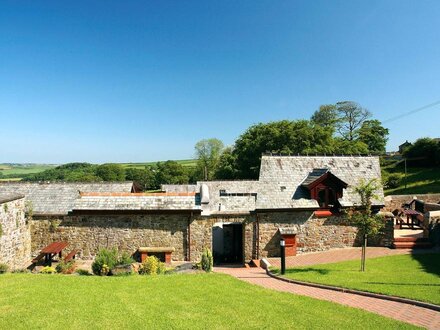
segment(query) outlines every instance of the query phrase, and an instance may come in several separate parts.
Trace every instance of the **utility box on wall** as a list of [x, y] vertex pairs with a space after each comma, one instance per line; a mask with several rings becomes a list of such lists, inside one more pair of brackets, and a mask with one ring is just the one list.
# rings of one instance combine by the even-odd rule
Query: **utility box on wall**
[[282, 238], [285, 242], [285, 255], [286, 257], [291, 256], [296, 256], [297, 252], [297, 247], [296, 236], [297, 232], [295, 229], [287, 228], [279, 228], [279, 231]]

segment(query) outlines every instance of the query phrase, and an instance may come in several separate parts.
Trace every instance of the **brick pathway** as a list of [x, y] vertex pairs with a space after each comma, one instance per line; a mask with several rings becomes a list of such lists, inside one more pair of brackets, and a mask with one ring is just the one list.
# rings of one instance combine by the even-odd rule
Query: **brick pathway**
[[[333, 249], [328, 251], [311, 253], [304, 254], [286, 258], [286, 267], [303, 266], [327, 263], [331, 263], [343, 261], [360, 259], [361, 253], [361, 248], [353, 248]], [[367, 258], [394, 255], [414, 253], [426, 253], [431, 250], [392, 249], [381, 247], [367, 247]], [[280, 258], [267, 258], [271, 265], [276, 267], [280, 266]]]
[[340, 292], [285, 282], [269, 277], [263, 269], [259, 268], [245, 268], [215, 267], [214, 271], [231, 275], [239, 279], [249, 283], [259, 285], [269, 289], [301, 295], [307, 296], [318, 299], [325, 300], [365, 310], [398, 320], [431, 329], [440, 329], [440, 313], [429, 309], [402, 303], [362, 296], [349, 293]]

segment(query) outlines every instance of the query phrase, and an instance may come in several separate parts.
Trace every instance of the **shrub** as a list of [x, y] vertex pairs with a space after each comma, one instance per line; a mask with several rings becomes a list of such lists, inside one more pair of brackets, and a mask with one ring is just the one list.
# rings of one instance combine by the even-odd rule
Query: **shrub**
[[24, 268], [20, 269], [16, 269], [11, 272], [13, 273], [30, 273], [32, 272], [28, 269]]
[[109, 250], [104, 248], [99, 250], [92, 265], [92, 270], [95, 275], [108, 275], [110, 271], [118, 262], [118, 256], [117, 251], [118, 250], [114, 249]]
[[400, 173], [390, 173], [386, 178], [385, 184], [386, 188], [391, 189], [399, 187], [402, 181], [404, 175]]
[[8, 265], [1, 263], [0, 264], [0, 274], [3, 274], [7, 272], [9, 268]]
[[119, 258], [116, 265], [130, 265], [135, 262], [134, 261], [130, 254], [126, 252], [123, 252], [121, 256]]
[[213, 267], [213, 257], [211, 252], [210, 249], [205, 249], [202, 255], [201, 264], [201, 268], [206, 272], [211, 272]]
[[73, 260], [66, 262], [65, 261], [61, 261], [57, 264], [56, 269], [57, 272], [59, 273], [66, 274], [70, 274], [73, 272], [74, 268], [74, 264], [75, 264]]
[[88, 270], [82, 269], [77, 269], [76, 272], [79, 275], [84, 276], [88, 276], [92, 275]]
[[163, 263], [155, 256], [148, 256], [144, 261], [139, 268], [139, 274], [145, 275], [149, 275], [164, 274], [166, 270], [164, 263]]
[[42, 268], [40, 272], [42, 274], [54, 274], [56, 273], [56, 269], [50, 266], [46, 266]]

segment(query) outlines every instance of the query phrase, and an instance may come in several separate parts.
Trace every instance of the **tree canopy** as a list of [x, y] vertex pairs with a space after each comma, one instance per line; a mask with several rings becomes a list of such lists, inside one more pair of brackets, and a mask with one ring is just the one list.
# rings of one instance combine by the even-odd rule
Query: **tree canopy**
[[214, 138], [206, 139], [197, 142], [195, 146], [196, 156], [198, 161], [197, 165], [199, 173], [201, 173], [201, 177], [205, 180], [211, 180], [214, 176], [216, 169], [218, 165], [221, 154], [224, 148], [223, 142], [218, 139]]

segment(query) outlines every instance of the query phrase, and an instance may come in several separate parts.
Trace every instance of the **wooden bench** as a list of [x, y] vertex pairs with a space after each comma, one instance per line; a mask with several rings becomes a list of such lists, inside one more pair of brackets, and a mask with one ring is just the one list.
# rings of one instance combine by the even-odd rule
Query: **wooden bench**
[[39, 261], [43, 258], [45, 257], [45, 253], [40, 253], [38, 256], [33, 259], [32, 258], [32, 263], [35, 264], [39, 262], [37, 261]]
[[173, 251], [174, 253], [175, 249], [176, 248], [170, 247], [139, 247], [138, 250], [139, 253], [141, 258], [141, 262], [143, 262], [149, 255], [153, 255], [161, 253], [164, 253], [165, 258], [164, 262], [168, 264], [171, 263], [171, 256]]
[[69, 254], [64, 257], [64, 261], [67, 262], [68, 262], [75, 259], [75, 257], [77, 253], [77, 251], [76, 250], [72, 250]]

